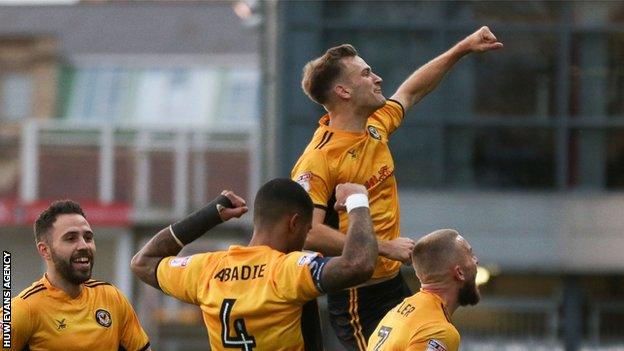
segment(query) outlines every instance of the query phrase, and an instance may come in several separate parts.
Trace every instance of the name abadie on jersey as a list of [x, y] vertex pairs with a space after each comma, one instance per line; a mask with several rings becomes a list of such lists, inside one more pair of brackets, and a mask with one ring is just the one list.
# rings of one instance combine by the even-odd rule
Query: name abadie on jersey
[[223, 268], [216, 273], [213, 279], [223, 282], [234, 280], [251, 280], [265, 277], [266, 268], [266, 264], [260, 264], [258, 265], [244, 265], [240, 266], [228, 267]]

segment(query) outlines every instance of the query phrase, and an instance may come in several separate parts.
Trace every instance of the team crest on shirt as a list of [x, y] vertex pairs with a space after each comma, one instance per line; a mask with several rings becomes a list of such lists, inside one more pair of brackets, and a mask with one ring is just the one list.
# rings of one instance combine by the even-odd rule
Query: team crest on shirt
[[112, 323], [112, 319], [110, 313], [106, 310], [102, 309], [98, 309], [95, 314], [95, 318], [98, 323], [99, 324], [104, 327], [110, 327]]
[[447, 351], [447, 349], [440, 341], [433, 339], [432, 339], [427, 342], [427, 347], [426, 351]]
[[372, 137], [378, 140], [381, 140], [381, 136], [375, 126], [369, 125], [367, 128], [369, 132]]
[[185, 257], [180, 257], [172, 259], [169, 264], [170, 264], [171, 267], [183, 267], [187, 266], [189, 261], [191, 260], [192, 256], [187, 256]]
[[295, 180], [306, 192], [309, 192], [310, 188], [310, 181], [312, 177], [312, 172], [308, 171], [305, 171], [297, 176]]

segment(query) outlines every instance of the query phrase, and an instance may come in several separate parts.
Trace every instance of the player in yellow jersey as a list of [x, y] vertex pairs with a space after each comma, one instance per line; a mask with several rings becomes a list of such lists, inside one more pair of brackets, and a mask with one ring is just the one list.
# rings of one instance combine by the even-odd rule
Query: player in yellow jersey
[[35, 224], [35, 233], [38, 252], [46, 262], [47, 270], [42, 278], [23, 291], [12, 300], [11, 341], [11, 350], [61, 350], [65, 351], [80, 350], [101, 351], [120, 350], [149, 350], [149, 340], [141, 326], [133, 309], [127, 300], [117, 288], [106, 282], [90, 279], [96, 250], [93, 232], [79, 204], [69, 200], [53, 202], [39, 217]]
[[436, 58], [421, 67], [408, 77], [388, 101], [382, 93], [381, 78], [375, 74], [352, 46], [347, 44], [329, 49], [323, 56], [309, 62], [303, 70], [302, 89], [315, 102], [323, 106], [329, 112], [320, 119], [319, 126], [307, 147], [292, 170], [290, 177], [298, 182], [308, 191], [315, 205], [313, 226], [305, 245], [306, 249], [318, 251], [325, 255], [333, 255], [340, 252], [345, 239], [346, 216], [335, 213], [332, 209], [334, 185], [347, 182], [365, 185], [369, 192], [371, 214], [378, 241], [380, 255], [372, 280], [359, 288], [328, 295], [331, 324], [341, 342], [350, 350], [365, 350], [367, 339], [385, 312], [411, 293], [398, 273], [401, 262], [408, 263], [414, 244], [412, 239], [400, 237], [399, 205], [394, 163], [388, 145], [390, 135], [400, 126], [407, 111], [436, 87], [443, 77], [459, 59], [469, 53], [493, 50], [503, 46], [487, 27], [482, 27]]
[[145, 282], [180, 300], [201, 306], [212, 350], [322, 350], [322, 342], [318, 322], [318, 314], [305, 316], [306, 311], [314, 311], [315, 305], [305, 304], [326, 292], [334, 292], [367, 281], [372, 275], [378, 251], [368, 208], [367, 190], [361, 185], [343, 184], [336, 186], [336, 210], [348, 212], [349, 227], [343, 251], [338, 257], [326, 258], [317, 253], [300, 251], [311, 227], [313, 204], [306, 191], [291, 179], [274, 179], [262, 186], [255, 196], [253, 222], [253, 235], [248, 246], [231, 246], [227, 251], [211, 252], [185, 257], [174, 257], [182, 247], [223, 221], [240, 216], [247, 210], [244, 200], [228, 191], [195, 213], [161, 231], [144, 246], [133, 259], [131, 265], [136, 275]]
[[385, 315], [370, 338], [367, 350], [372, 351], [458, 351], [460, 342], [460, 335], [451, 322], [451, 316], [459, 306], [472, 305], [478, 303], [480, 296], [475, 280], [477, 271], [478, 260], [468, 242], [454, 230], [444, 229], [426, 235], [417, 242], [413, 252], [413, 265], [421, 284], [421, 291], [405, 299]]

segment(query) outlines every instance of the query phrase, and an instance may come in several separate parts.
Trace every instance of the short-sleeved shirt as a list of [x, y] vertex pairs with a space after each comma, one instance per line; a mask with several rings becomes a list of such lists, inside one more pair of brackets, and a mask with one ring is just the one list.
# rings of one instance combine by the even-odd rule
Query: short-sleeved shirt
[[452, 324], [443, 302], [436, 294], [421, 291], [408, 298], [388, 312], [379, 324], [369, 339], [367, 351], [458, 351], [460, 342], [460, 336], [457, 330]]
[[12, 302], [11, 326], [12, 342], [11, 350], [84, 350], [95, 351], [126, 350], [130, 351], [145, 350], [149, 348], [149, 340], [128, 300], [116, 287], [103, 281], [91, 280], [85, 282], [79, 297], [71, 298], [63, 291], [51, 285], [45, 276], [20, 293]]
[[[364, 185], [368, 190], [371, 216], [377, 238], [389, 240], [399, 237], [399, 202], [394, 163], [388, 144], [390, 134], [398, 128], [403, 119], [404, 113], [402, 106], [394, 100], [388, 100], [384, 106], [368, 117], [366, 130], [362, 133], [352, 132], [329, 127], [329, 114], [322, 117], [311, 141], [291, 171], [291, 178], [299, 183], [307, 191], [316, 207], [326, 210], [325, 223], [346, 234], [348, 226], [348, 215], [344, 213], [337, 214], [333, 209], [335, 201], [335, 188], [338, 184], [348, 182]], [[379, 256], [373, 278], [382, 278], [395, 275], [402, 263]]]
[[304, 333], [302, 329], [302, 312], [304, 304], [321, 295], [320, 276], [327, 259], [321, 257], [318, 253], [302, 252], [283, 253], [266, 246], [230, 246], [229, 250], [182, 257], [167, 257], [160, 262], [157, 269], [157, 280], [163, 292], [183, 301], [200, 306], [209, 336], [211, 348], [215, 350], [234, 348], [249, 350], [304, 350]]

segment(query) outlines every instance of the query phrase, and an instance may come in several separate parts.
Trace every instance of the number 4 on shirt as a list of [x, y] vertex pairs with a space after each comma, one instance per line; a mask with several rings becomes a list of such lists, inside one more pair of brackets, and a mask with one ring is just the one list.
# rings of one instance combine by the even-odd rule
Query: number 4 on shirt
[[255, 338], [247, 333], [247, 332], [244, 320], [241, 318], [235, 320], [234, 325], [235, 337], [230, 336], [230, 314], [233, 306], [237, 299], [224, 299], [222, 303], [220, 311], [221, 331], [221, 340], [224, 348], [228, 348], [239, 349], [243, 351], [252, 351], [256, 347]]

